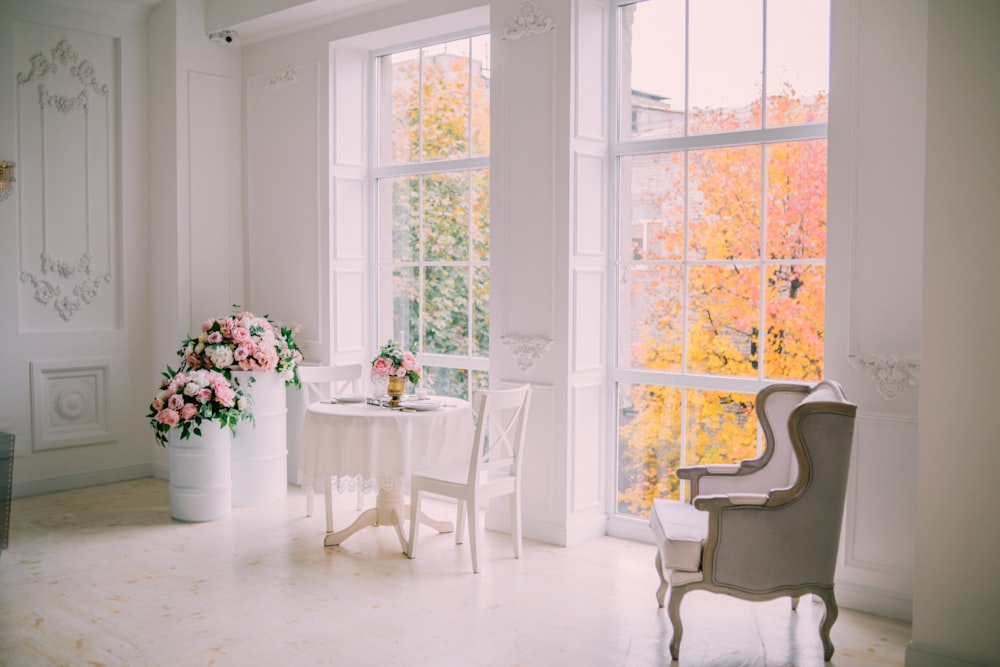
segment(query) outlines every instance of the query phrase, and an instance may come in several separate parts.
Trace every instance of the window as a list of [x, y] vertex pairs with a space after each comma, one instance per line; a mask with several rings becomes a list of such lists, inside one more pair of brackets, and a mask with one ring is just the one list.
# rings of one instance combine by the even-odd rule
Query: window
[[616, 514], [645, 517], [654, 497], [681, 497], [685, 492], [673, 473], [679, 466], [732, 461], [756, 455], [762, 446], [753, 405], [754, 393], [770, 381], [814, 381], [822, 377], [825, 280], [829, 0], [651, 0], [618, 3], [618, 119], [613, 151], [617, 166], [616, 362], [612, 371], [617, 400]]
[[489, 314], [489, 133], [490, 107], [489, 34], [480, 34], [381, 55], [376, 58], [376, 141], [373, 173], [377, 198], [378, 328], [380, 340], [394, 338], [417, 353], [425, 369], [423, 383], [437, 394], [468, 398], [475, 389], [488, 386]]

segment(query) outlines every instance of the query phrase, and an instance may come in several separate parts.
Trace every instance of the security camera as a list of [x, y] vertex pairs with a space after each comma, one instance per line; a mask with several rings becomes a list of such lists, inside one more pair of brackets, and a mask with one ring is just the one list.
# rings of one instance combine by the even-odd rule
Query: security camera
[[229, 44], [233, 43], [237, 36], [236, 32], [232, 30], [221, 30], [223, 31], [213, 32], [208, 35], [211, 41], [224, 44]]

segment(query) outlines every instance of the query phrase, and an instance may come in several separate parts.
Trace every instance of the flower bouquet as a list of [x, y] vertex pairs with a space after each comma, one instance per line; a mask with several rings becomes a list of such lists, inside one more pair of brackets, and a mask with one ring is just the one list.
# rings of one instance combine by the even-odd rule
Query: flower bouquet
[[389, 405], [395, 407], [399, 405], [401, 398], [405, 392], [405, 383], [409, 381], [415, 383], [420, 380], [422, 369], [414, 354], [410, 351], [405, 350], [397, 343], [390, 339], [380, 350], [378, 354], [372, 361], [371, 375], [372, 385], [378, 389], [379, 393], [386, 392], [391, 398]]
[[244, 392], [233, 385], [229, 379], [219, 372], [205, 369], [174, 371], [168, 366], [160, 386], [160, 390], [150, 405], [148, 417], [154, 430], [156, 439], [162, 446], [166, 446], [172, 429], [180, 429], [180, 439], [189, 439], [192, 434], [200, 436], [202, 421], [219, 421], [219, 427], [233, 430], [240, 420], [252, 420]]
[[375, 380], [380, 377], [401, 377], [415, 384], [420, 380], [422, 369], [414, 354], [410, 351], [403, 350], [399, 344], [390, 339], [380, 350], [378, 354], [372, 361], [371, 378]]
[[290, 327], [273, 323], [267, 315], [259, 317], [249, 312], [241, 312], [232, 316], [206, 320], [201, 326], [201, 334], [185, 339], [178, 353], [182, 360], [181, 370], [214, 369], [229, 377], [231, 370], [258, 372], [277, 372], [285, 381], [286, 386], [300, 387], [297, 369], [302, 357], [294, 340], [294, 332]]

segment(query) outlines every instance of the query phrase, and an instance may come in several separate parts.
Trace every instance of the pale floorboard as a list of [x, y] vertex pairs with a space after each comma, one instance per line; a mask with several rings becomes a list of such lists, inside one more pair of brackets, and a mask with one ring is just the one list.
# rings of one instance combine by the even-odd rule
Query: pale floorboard
[[[605, 537], [568, 549], [526, 540], [523, 558], [514, 560], [509, 535], [487, 531], [480, 552], [481, 574], [472, 574], [468, 545], [456, 546], [453, 537], [422, 527], [416, 560], [403, 556], [392, 528], [367, 528], [337, 547], [323, 548], [322, 497], [317, 497], [315, 516], [304, 517], [305, 495], [293, 485], [286, 501], [232, 511], [228, 517], [208, 523], [186, 524], [170, 520], [167, 482], [149, 479], [14, 500], [9, 549], [0, 554], [0, 665], [14, 667], [43, 665], [268, 666], [275, 665], [592, 666], [650, 666], [671, 664], [667, 647], [671, 633], [665, 610], [657, 608], [653, 546]], [[823, 607], [805, 600], [793, 613], [787, 599], [757, 604], [706, 593], [693, 593], [684, 602], [685, 633], [679, 666], [823, 665], [817, 629]], [[843, 609], [831, 635], [837, 649], [831, 666], [902, 665], [911, 626]], [[344, 527], [354, 516], [355, 494], [347, 493], [337, 498], [335, 527]], [[453, 507], [427, 501], [428, 514], [449, 519]]]

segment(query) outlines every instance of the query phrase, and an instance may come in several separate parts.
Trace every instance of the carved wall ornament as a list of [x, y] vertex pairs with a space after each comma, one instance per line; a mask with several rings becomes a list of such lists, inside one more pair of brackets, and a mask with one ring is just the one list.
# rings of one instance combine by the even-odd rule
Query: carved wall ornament
[[887, 401], [892, 401], [903, 395], [908, 389], [917, 386], [919, 366], [919, 360], [914, 356], [898, 358], [894, 355], [884, 356], [872, 353], [868, 353], [860, 356], [850, 355], [849, 360], [854, 368], [863, 372], [866, 377], [875, 383], [876, 390]]
[[549, 351], [553, 343], [552, 339], [541, 335], [527, 336], [517, 334], [509, 334], [501, 337], [501, 341], [511, 352], [514, 356], [520, 369], [524, 371], [530, 370], [542, 358], [543, 354]]
[[32, 449], [38, 451], [109, 442], [117, 439], [111, 412], [111, 388], [114, 360], [110, 358], [94, 358], [90, 359], [34, 360], [29, 363], [31, 377]]
[[540, 34], [553, 30], [555, 26], [551, 18], [545, 16], [537, 7], [532, 0], [522, 0], [518, 13], [514, 17], [502, 35], [502, 39], [516, 40], [527, 35]]
[[[21, 283], [31, 283], [34, 289], [33, 296], [36, 301], [44, 305], [51, 304], [62, 319], [68, 321], [86, 304], [92, 304], [98, 297], [101, 284], [111, 282], [111, 273], [92, 274], [90, 263], [90, 256], [86, 253], [73, 263], [55, 259], [43, 252], [41, 256], [41, 267], [39, 276], [25, 270], [20, 273]], [[58, 278], [67, 281], [80, 272], [83, 277], [69, 290], [72, 296], [63, 294], [62, 286], [50, 281], [46, 276], [52, 275], [54, 279]]]
[[[53, 232], [42, 204], [40, 263], [38, 271], [22, 270], [19, 277], [22, 283], [30, 283], [33, 289], [32, 296], [36, 302], [53, 308], [63, 321], [70, 321], [83, 307], [94, 303], [100, 294], [102, 285], [111, 283], [110, 263], [103, 272], [92, 268], [92, 230], [91, 209], [85, 202], [92, 193], [86, 192], [81, 206], [82, 218], [81, 222], [84, 251], [78, 259], [70, 261], [54, 257], [49, 253], [48, 238]], [[91, 92], [106, 98], [109, 94], [109, 86], [100, 82], [92, 61], [81, 58], [67, 39], [62, 38], [47, 52], [39, 52], [29, 57], [30, 69], [16, 75], [18, 86], [37, 86], [42, 147], [46, 142], [44, 115], [50, 109], [64, 115], [83, 112], [85, 118], [91, 114], [90, 106], [99, 107], [90, 97]], [[78, 161], [85, 166], [90, 164], [90, 140], [83, 142], [83, 154]], [[41, 198], [44, 203], [49, 183], [43, 176]], [[43, 175], [49, 153], [43, 150], [40, 158]], [[59, 197], [58, 182], [52, 181], [53, 197]], [[73, 90], [56, 92], [52, 89], [69, 86]], [[87, 132], [88, 121], [84, 119], [83, 132]], [[110, 231], [111, 226], [109, 221], [103, 225]], [[67, 229], [58, 229], [59, 234], [65, 233]], [[69, 233], [77, 233], [70, 227]]]
[[268, 90], [276, 90], [287, 85], [292, 85], [298, 82], [298, 71], [285, 61], [282, 61], [274, 72], [266, 77], [265, 82], [265, 88]]
[[35, 79], [42, 79], [58, 71], [59, 66], [69, 67], [70, 74], [79, 81], [85, 88], [89, 88], [102, 96], [107, 96], [109, 92], [108, 84], [102, 84], [98, 82], [93, 64], [87, 60], [80, 60], [78, 55], [66, 39], [62, 39], [50, 50], [51, 60], [41, 52], [33, 55], [29, 60], [31, 67], [27, 73], [18, 73], [17, 78], [18, 85], [24, 85]]

